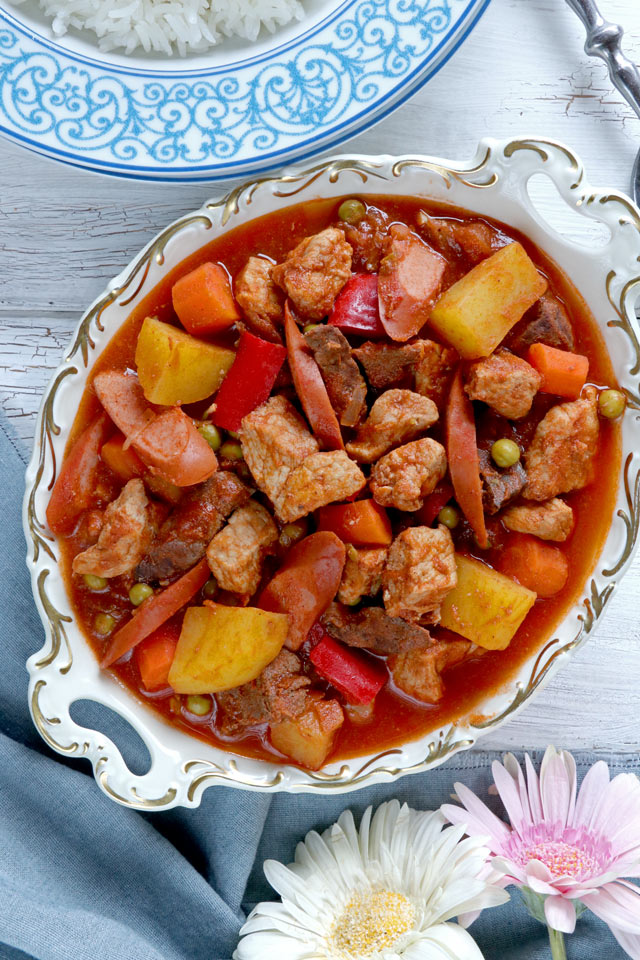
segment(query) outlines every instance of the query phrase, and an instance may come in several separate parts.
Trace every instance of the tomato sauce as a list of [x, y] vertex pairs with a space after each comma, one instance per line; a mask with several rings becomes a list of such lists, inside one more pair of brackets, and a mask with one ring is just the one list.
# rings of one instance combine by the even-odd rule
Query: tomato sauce
[[[611, 521], [620, 467], [620, 432], [617, 423], [602, 420], [594, 481], [586, 488], [564, 496], [576, 515], [575, 530], [567, 542], [558, 545], [569, 561], [569, 579], [561, 593], [549, 599], [537, 600], [507, 649], [472, 657], [444, 673], [445, 697], [435, 706], [422, 705], [387, 685], [376, 698], [373, 716], [365, 723], [354, 723], [347, 717], [329, 759], [337, 760], [393, 747], [419, 737], [460, 716], [472, 713], [484, 699], [505, 687], [523, 662], [543, 646], [581, 592], [600, 552]], [[279, 262], [304, 236], [317, 232], [336, 220], [339, 199], [289, 207], [253, 221], [211, 241], [170, 272], [135, 310], [96, 362], [70, 434], [68, 447], [101, 408], [90, 384], [97, 372], [114, 367], [133, 367], [137, 334], [146, 316], [175, 323], [170, 290], [178, 278], [206, 261], [222, 262], [233, 278], [251, 255], [263, 254]], [[577, 351], [589, 358], [589, 381], [597, 386], [616, 387], [615, 376], [598, 325], [577, 290], [557, 266], [526, 237], [499, 222], [482, 218], [505, 238], [520, 241], [540, 271], [549, 279], [549, 291], [563, 301], [573, 326]], [[117, 578], [105, 591], [94, 593], [83, 586], [82, 579], [71, 574], [72, 557], [87, 545], [85, 527], [91, 518], [84, 518], [72, 535], [63, 540], [63, 565], [68, 588], [79, 624], [99, 659], [108, 642], [93, 631], [92, 623], [97, 612], [108, 612], [121, 625], [131, 616], [127, 577]], [[286, 761], [272, 749], [262, 729], [234, 741], [221, 739], [211, 717], [201, 720], [184, 714], [171, 690], [149, 695], [144, 690], [132, 658], [116, 664], [113, 671], [123, 685], [166, 719], [201, 739], [248, 756]], [[413, 224], [418, 211], [463, 220], [471, 214], [446, 206], [411, 198], [367, 197], [367, 203], [387, 213], [392, 219]], [[454, 532], [455, 545], [495, 566], [507, 534], [506, 530], [488, 553], [477, 549], [466, 523]], [[538, 395], [538, 413], [516, 423], [516, 438], [525, 446], [544, 411], [545, 397]], [[106, 467], [96, 491], [96, 508], [100, 508], [117, 494]], [[430, 630], [435, 637], [443, 630], [437, 627]], [[193, 602], [203, 602], [199, 594]]]

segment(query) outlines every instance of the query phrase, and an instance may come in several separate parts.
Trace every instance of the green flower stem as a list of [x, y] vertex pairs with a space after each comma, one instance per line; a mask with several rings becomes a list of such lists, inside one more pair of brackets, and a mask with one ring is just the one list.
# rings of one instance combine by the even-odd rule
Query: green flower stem
[[567, 960], [567, 956], [566, 951], [564, 937], [563, 933], [548, 927], [548, 931], [552, 960]]

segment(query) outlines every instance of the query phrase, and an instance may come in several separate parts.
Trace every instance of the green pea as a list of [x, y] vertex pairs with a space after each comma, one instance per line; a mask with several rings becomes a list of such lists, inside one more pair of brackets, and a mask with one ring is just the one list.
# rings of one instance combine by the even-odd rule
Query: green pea
[[94, 628], [97, 633], [103, 636], [105, 636], [111, 633], [115, 624], [115, 620], [113, 616], [104, 613], [100, 613], [96, 615], [94, 622]]
[[186, 700], [186, 707], [187, 711], [197, 716], [205, 716], [211, 712], [212, 708], [212, 702], [211, 697], [203, 695], [189, 695]]
[[626, 406], [626, 399], [623, 393], [617, 390], [611, 389], [606, 389], [599, 394], [598, 401], [599, 410], [602, 416], [608, 419], [616, 419], [623, 414]]
[[359, 555], [357, 550], [353, 544], [349, 544], [346, 549], [347, 556], [354, 562], [358, 562]]
[[237, 431], [227, 430], [227, 434], [231, 437], [236, 440], [240, 440], [240, 435]]
[[454, 529], [458, 525], [460, 518], [458, 510], [452, 506], [445, 506], [440, 511], [438, 515], [438, 521], [450, 529]]
[[347, 606], [352, 607], [357, 606], [360, 602], [362, 598], [362, 596], [358, 596], [358, 597], [352, 600], [348, 601], [343, 601], [344, 605]]
[[107, 579], [100, 576], [89, 574], [85, 574], [83, 578], [85, 584], [91, 591], [99, 591], [104, 589], [107, 585]]
[[285, 524], [281, 529], [279, 541], [281, 546], [288, 547], [302, 539], [306, 535], [308, 527], [306, 521], [302, 520], [297, 522]]
[[153, 590], [150, 585], [143, 583], [136, 583], [131, 588], [129, 592], [129, 597], [130, 601], [134, 606], [138, 606], [142, 604], [144, 600], [145, 600], [153, 594]]
[[243, 459], [243, 453], [241, 444], [236, 441], [225, 441], [220, 448], [220, 455], [225, 458], [232, 460], [239, 460]]
[[218, 591], [218, 585], [214, 578], [210, 578], [205, 584], [203, 588], [203, 593], [207, 599], [213, 599], [216, 595]]
[[215, 452], [219, 450], [222, 443], [222, 439], [220, 431], [214, 424], [208, 423], [203, 423], [198, 428], [199, 432]]
[[502, 468], [507, 468], [516, 464], [520, 459], [520, 450], [517, 444], [512, 440], [503, 438], [494, 442], [491, 448], [491, 455], [495, 463]]
[[342, 202], [338, 209], [338, 218], [350, 224], [357, 224], [362, 220], [366, 213], [366, 208], [363, 202], [355, 198], [350, 198]]
[[303, 329], [303, 333], [306, 334], [323, 325], [319, 323], [311, 323], [306, 325]]

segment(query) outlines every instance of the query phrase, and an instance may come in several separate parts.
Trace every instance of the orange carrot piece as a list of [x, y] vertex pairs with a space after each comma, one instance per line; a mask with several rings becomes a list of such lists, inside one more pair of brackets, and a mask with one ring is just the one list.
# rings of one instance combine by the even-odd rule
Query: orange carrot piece
[[172, 299], [175, 312], [184, 328], [194, 336], [214, 334], [226, 329], [235, 323], [241, 317], [233, 296], [229, 275], [223, 266], [218, 263], [207, 262], [184, 276], [175, 283], [172, 289]]
[[210, 573], [206, 557], [179, 579], [163, 590], [144, 601], [130, 620], [114, 634], [107, 650], [101, 662], [101, 667], [107, 668], [149, 636], [192, 599], [209, 578]]
[[169, 687], [168, 676], [173, 661], [181, 630], [181, 621], [174, 619], [163, 625], [145, 640], [138, 645], [135, 651], [135, 660], [144, 686], [147, 691], [152, 692]]
[[461, 368], [459, 366], [452, 383], [445, 416], [446, 447], [451, 480], [457, 502], [472, 528], [478, 544], [483, 549], [488, 548], [488, 543], [482, 499], [482, 485], [480, 475], [475, 422], [472, 404], [464, 391]]
[[118, 478], [126, 482], [134, 478], [141, 478], [145, 473], [145, 466], [131, 447], [124, 448], [125, 440], [124, 435], [117, 433], [102, 446], [101, 453], [101, 458]]
[[540, 343], [535, 343], [529, 349], [527, 357], [528, 362], [538, 371], [542, 378], [540, 391], [573, 400], [578, 398], [585, 383], [589, 367], [589, 359], [585, 356], [559, 349]]
[[304, 337], [298, 328], [287, 301], [285, 305], [285, 331], [289, 365], [296, 390], [306, 416], [314, 434], [323, 448], [335, 450], [344, 449], [344, 445], [339, 424], [331, 403], [317, 363], [311, 353]]
[[330, 505], [319, 509], [316, 513], [317, 531], [329, 531], [334, 533], [345, 543], [366, 547], [383, 546], [391, 545], [392, 539], [391, 525], [385, 509], [372, 500], [368, 499], [342, 505]]
[[93, 502], [100, 451], [113, 426], [106, 414], [101, 414], [85, 429], [73, 445], [63, 462], [54, 486], [46, 511], [47, 519], [50, 529], [55, 533], [62, 533], [70, 529], [81, 512], [88, 508]]
[[537, 593], [539, 597], [545, 598], [553, 596], [562, 590], [566, 583], [569, 571], [567, 558], [561, 550], [529, 535], [518, 535], [511, 538], [501, 555], [498, 564], [499, 570], [507, 576], [518, 581], [523, 586]]

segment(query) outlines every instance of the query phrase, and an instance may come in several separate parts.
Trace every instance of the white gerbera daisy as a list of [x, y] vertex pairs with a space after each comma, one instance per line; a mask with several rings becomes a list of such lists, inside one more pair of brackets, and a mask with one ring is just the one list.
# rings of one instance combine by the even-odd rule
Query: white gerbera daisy
[[342, 814], [338, 821], [321, 835], [311, 831], [297, 848], [294, 863], [287, 867], [277, 861], [265, 861], [265, 875], [282, 899], [282, 903], [264, 902], [257, 905], [244, 925], [234, 960], [407, 960], [483, 960], [474, 939], [453, 919], [504, 903], [509, 896], [494, 883], [501, 877], [487, 866], [488, 851], [481, 838], [463, 839], [464, 827], [446, 827], [441, 812], [419, 812], [393, 801], [381, 805], [373, 816], [371, 807], [365, 812], [358, 832], [350, 810]]

